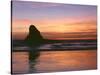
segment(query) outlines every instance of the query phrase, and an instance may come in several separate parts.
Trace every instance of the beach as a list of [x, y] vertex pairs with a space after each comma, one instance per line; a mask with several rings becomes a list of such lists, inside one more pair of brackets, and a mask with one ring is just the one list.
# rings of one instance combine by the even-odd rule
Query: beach
[[[34, 55], [34, 51], [33, 53], [28, 51], [24, 51], [18, 52], [19, 51], [15, 52], [12, 52], [12, 73], [15, 74], [23, 74], [38, 73], [56, 72], [70, 71], [83, 70], [92, 70], [97, 69], [97, 51], [95, 50], [76, 50], [70, 51], [70, 50], [68, 51], [40, 51], [40, 52], [35, 54], [35, 57]], [[33, 58], [34, 57], [36, 58]]]

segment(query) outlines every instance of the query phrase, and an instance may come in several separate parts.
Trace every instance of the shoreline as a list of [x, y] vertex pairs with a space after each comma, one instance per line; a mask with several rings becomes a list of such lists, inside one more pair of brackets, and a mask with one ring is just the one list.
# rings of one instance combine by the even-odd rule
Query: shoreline
[[[97, 51], [97, 49], [93, 48], [91, 49], [37, 49], [37, 53], [39, 51], [84, 51], [89, 50], [93, 50]], [[36, 50], [13, 50], [10, 52], [30, 52], [31, 51], [36, 52]]]

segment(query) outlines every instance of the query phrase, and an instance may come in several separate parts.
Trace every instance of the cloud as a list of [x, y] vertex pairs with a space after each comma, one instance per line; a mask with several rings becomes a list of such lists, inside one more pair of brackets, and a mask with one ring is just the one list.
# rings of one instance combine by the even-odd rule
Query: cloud
[[54, 7], [61, 6], [63, 4], [51, 3], [45, 3], [39, 2], [36, 2], [32, 3], [32, 5], [33, 8], [37, 8], [48, 7]]

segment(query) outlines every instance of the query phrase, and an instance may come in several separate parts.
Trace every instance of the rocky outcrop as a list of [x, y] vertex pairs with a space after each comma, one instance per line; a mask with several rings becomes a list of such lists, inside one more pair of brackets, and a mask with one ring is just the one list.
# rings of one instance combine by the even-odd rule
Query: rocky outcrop
[[25, 41], [28, 45], [33, 46], [37, 46], [43, 43], [44, 40], [40, 32], [34, 25], [30, 25], [29, 29], [29, 33], [25, 39]]

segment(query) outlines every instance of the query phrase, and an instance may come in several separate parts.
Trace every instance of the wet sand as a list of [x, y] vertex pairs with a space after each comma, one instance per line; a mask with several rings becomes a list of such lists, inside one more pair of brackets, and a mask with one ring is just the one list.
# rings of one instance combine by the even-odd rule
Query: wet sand
[[97, 69], [97, 51], [95, 50], [77, 50], [69, 51], [71, 50], [65, 51], [41, 51], [36, 53], [28, 52], [27, 49], [24, 53], [24, 51], [20, 52], [16, 51], [18, 52], [12, 52], [12, 73], [15, 74], [21, 74], [40, 73], [55, 72], [72, 71], [87, 70]]

